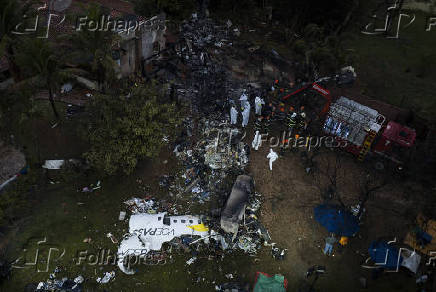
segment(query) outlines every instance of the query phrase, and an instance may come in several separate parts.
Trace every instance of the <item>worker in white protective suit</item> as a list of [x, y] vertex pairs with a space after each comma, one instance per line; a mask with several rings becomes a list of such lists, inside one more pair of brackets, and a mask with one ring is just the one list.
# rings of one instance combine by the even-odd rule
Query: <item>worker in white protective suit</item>
[[232, 105], [230, 110], [230, 114], [231, 124], [233, 125], [237, 124], [237, 118], [238, 112], [235, 107], [236, 106]]
[[248, 125], [250, 113], [250, 103], [248, 101], [244, 101], [244, 103], [242, 107], [242, 127], [246, 127]]
[[252, 148], [253, 148], [257, 151], [259, 147], [260, 147], [262, 142], [261, 139], [261, 135], [259, 131], [256, 131], [255, 136], [252, 142]]
[[249, 99], [248, 98], [248, 97], [246, 93], [246, 91], [244, 88], [242, 95], [241, 95], [239, 100], [241, 101], [241, 105], [242, 104]]
[[271, 172], [272, 170], [272, 164], [276, 159], [277, 161], [278, 155], [278, 154], [271, 149], [270, 150], [270, 151], [268, 155], [267, 156], [268, 160], [269, 158], [269, 165]]
[[261, 115], [262, 107], [265, 103], [265, 102], [260, 96], [256, 96], [255, 99], [255, 114], [259, 116]]

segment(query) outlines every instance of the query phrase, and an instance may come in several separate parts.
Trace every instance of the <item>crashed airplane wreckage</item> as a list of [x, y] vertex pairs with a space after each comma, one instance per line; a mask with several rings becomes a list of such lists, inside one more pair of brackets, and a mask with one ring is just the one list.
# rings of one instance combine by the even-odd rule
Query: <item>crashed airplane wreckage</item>
[[233, 233], [233, 240], [235, 239], [238, 232], [239, 226], [240, 221], [244, 218], [246, 206], [247, 206], [249, 197], [252, 192], [254, 187], [253, 180], [250, 176], [244, 175], [239, 175], [236, 180], [232, 189], [232, 191], [229, 197], [221, 214], [221, 227], [225, 232], [229, 233]]
[[[224, 249], [239, 249], [249, 253], [254, 253], [263, 245], [262, 240], [266, 243], [271, 240], [267, 231], [258, 221], [254, 213], [260, 206], [260, 202], [253, 197], [254, 183], [252, 177], [245, 175], [239, 175], [234, 184], [232, 190], [222, 211], [219, 222], [205, 222], [210, 219], [200, 216], [185, 215], [179, 216], [169, 216], [167, 212], [151, 213], [140, 213], [132, 214], [129, 221], [129, 232], [119, 245], [117, 263], [121, 271], [127, 274], [134, 274], [131, 264], [137, 264], [139, 260], [145, 259], [148, 252], [161, 250], [163, 244], [169, 242], [178, 237], [198, 237], [190, 243], [201, 241], [208, 245], [211, 238]], [[215, 226], [212, 231], [209, 226]]]
[[136, 261], [144, 256], [150, 251], [156, 251], [161, 249], [163, 243], [168, 242], [177, 237], [185, 235], [197, 236], [204, 237], [208, 235], [208, 229], [201, 221], [200, 217], [188, 215], [182, 216], [168, 216], [166, 212], [154, 214], [135, 214], [130, 217], [129, 226], [129, 234], [125, 236], [118, 249], [118, 266], [120, 270], [127, 274], [134, 274], [134, 271], [129, 267], [130, 257], [134, 257]]

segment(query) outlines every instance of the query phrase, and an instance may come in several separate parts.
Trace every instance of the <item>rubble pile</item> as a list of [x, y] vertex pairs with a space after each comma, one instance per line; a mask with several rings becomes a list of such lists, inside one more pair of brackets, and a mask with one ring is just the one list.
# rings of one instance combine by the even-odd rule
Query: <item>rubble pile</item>
[[234, 35], [231, 29], [231, 24], [221, 25], [217, 25], [209, 19], [199, 19], [193, 18], [189, 21], [186, 21], [182, 26], [180, 35], [185, 45], [181, 49], [179, 56], [184, 59], [185, 64], [189, 69], [190, 75], [185, 81], [185, 88], [178, 92], [186, 94], [190, 92], [191, 109], [193, 114], [208, 116], [211, 113], [223, 113], [228, 106], [228, 100], [234, 90], [239, 87], [231, 79], [228, 70], [220, 60], [220, 55], [226, 50], [232, 47], [232, 39]]
[[[220, 221], [221, 211], [229, 197], [233, 183], [237, 177], [245, 172], [245, 168], [249, 162], [250, 148], [244, 141], [246, 134], [245, 129], [229, 124], [229, 104], [238, 102], [242, 92], [249, 99], [253, 93], [251, 86], [232, 79], [228, 69], [219, 62], [220, 54], [232, 48], [232, 38], [240, 32], [229, 23], [223, 26], [215, 25], [211, 20], [194, 18], [182, 24], [181, 33], [182, 45], [178, 53], [188, 73], [185, 79], [175, 83], [177, 99], [189, 105], [190, 112], [184, 120], [181, 132], [175, 141], [173, 151], [182, 166], [182, 170], [174, 174], [162, 176], [159, 182], [160, 187], [166, 191], [173, 202], [158, 201], [150, 197], [142, 198], [133, 198], [125, 202], [132, 215], [129, 220], [129, 233], [125, 235], [119, 249], [126, 257], [135, 256], [143, 257], [146, 253], [160, 251], [164, 253], [178, 251], [191, 254], [185, 265], [190, 266], [201, 258], [224, 258], [227, 253], [240, 252], [254, 256], [263, 245], [273, 246], [272, 255], [278, 259], [284, 258], [284, 251], [270, 244], [271, 240], [268, 232], [258, 219], [258, 211], [261, 205], [261, 195], [250, 190], [241, 205], [242, 209], [235, 234], [225, 232]], [[179, 215], [180, 214], [191, 214], [192, 207], [199, 204], [205, 216]], [[118, 265], [124, 273], [133, 274], [134, 270], [120, 262]], [[248, 103], [247, 98], [240, 103]]]
[[83, 291], [83, 283], [85, 279], [80, 275], [73, 279], [68, 279], [70, 278], [65, 277], [58, 279], [57, 275], [63, 271], [60, 267], [56, 267], [54, 271], [50, 274], [49, 279], [45, 282], [39, 282], [34, 291], [40, 292], [47, 291], [56, 291], [75, 292], [79, 292]]

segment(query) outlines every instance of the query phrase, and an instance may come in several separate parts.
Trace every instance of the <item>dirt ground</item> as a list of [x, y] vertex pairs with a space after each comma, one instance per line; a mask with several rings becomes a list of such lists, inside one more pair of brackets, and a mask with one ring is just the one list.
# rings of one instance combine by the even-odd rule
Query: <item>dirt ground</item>
[[[129, 276], [118, 272], [114, 282], [103, 287], [95, 284], [95, 278], [105, 271], [111, 271], [114, 267], [103, 267], [99, 270], [86, 265], [78, 266], [74, 261], [78, 250], [116, 249], [117, 245], [112, 244], [105, 236], [109, 231], [119, 238], [126, 232], [127, 222], [120, 224], [117, 220], [119, 212], [124, 209], [123, 202], [133, 196], [153, 195], [160, 199], [169, 199], [168, 194], [159, 187], [159, 178], [163, 175], [174, 174], [180, 167], [171, 149], [164, 149], [158, 159], [141, 162], [133, 176], [126, 177], [113, 177], [102, 181], [103, 189], [86, 195], [75, 190], [99, 179], [93, 175], [76, 179], [71, 182], [48, 186], [38, 197], [38, 201], [34, 203], [36, 212], [20, 227], [20, 231], [15, 234], [9, 250], [11, 257], [20, 255], [22, 248], [31, 245], [32, 238], [47, 236], [49, 242], [65, 248], [67, 253], [59, 264], [67, 269], [65, 276], [71, 277], [81, 273], [87, 280], [86, 291], [144, 291], [145, 287], [149, 291], [213, 291], [215, 283], [227, 282], [226, 274], [232, 273], [237, 281], [253, 283], [255, 271], [263, 271], [271, 274], [282, 273], [289, 281], [288, 291], [302, 291], [313, 283], [314, 278], [305, 279], [306, 270], [313, 265], [325, 265], [327, 271], [313, 286], [319, 291], [361, 291], [359, 277], [365, 277], [368, 281], [368, 291], [416, 291], [415, 277], [403, 272], [383, 275], [377, 280], [372, 280], [371, 272], [360, 267], [367, 254], [367, 249], [371, 241], [383, 236], [390, 239], [394, 237], [401, 239], [407, 232], [417, 210], [404, 207], [414, 205], [417, 194], [426, 195], [425, 188], [414, 185], [406, 189], [393, 183], [381, 191], [368, 203], [361, 230], [355, 238], [350, 239], [348, 246], [342, 249], [335, 247], [334, 256], [328, 257], [322, 254], [322, 250], [327, 231], [313, 219], [313, 207], [322, 202], [316, 179], [304, 171], [299, 153], [288, 152], [274, 163], [272, 172], [268, 167], [267, 153], [270, 149], [264, 145], [257, 151], [252, 151], [247, 171], [255, 178], [256, 191], [264, 195], [260, 221], [268, 228], [272, 241], [289, 250], [283, 262], [272, 259], [269, 247], [263, 247], [255, 257], [237, 253], [227, 255], [223, 260], [199, 258], [195, 265], [187, 267], [185, 263], [191, 254], [174, 254], [173, 262], [162, 266], [141, 268], [135, 276]], [[343, 200], [347, 205], [357, 203], [356, 186], [353, 181], [365, 164], [357, 164], [353, 158], [343, 153], [342, 162], [345, 177], [340, 180], [338, 186], [343, 194]], [[25, 284], [32, 282], [45, 281], [49, 274], [14, 269], [11, 280], [0, 286], [0, 291], [21, 291]], [[327, 152], [325, 159], [333, 157], [336, 152]], [[90, 244], [81, 242], [88, 237], [93, 238]], [[57, 131], [52, 129], [51, 133], [57, 136]], [[318, 163], [325, 163], [324, 157]], [[66, 153], [57, 153], [63, 157]]]
[[[402, 240], [411, 227], [415, 217], [421, 206], [418, 202], [424, 202], [428, 190], [423, 186], [412, 184], [415, 189], [411, 195], [411, 186], [406, 187], [407, 181], [400, 182], [393, 177], [368, 201], [360, 230], [356, 237], [350, 238], [348, 246], [341, 248], [336, 244], [333, 257], [325, 256], [322, 252], [328, 232], [313, 217], [313, 208], [323, 202], [319, 189], [320, 183], [316, 176], [306, 173], [301, 160], [301, 151], [292, 152], [288, 150], [273, 163], [273, 171], [269, 170], [267, 155], [269, 151], [268, 145], [264, 145], [257, 151], [251, 151], [249, 172], [255, 177], [257, 191], [264, 196], [261, 219], [269, 231], [273, 241], [278, 243], [280, 247], [287, 248], [288, 252], [284, 262], [278, 263], [290, 282], [290, 291], [295, 291], [308, 283], [304, 278], [306, 270], [313, 265], [326, 265], [326, 274], [320, 277], [315, 286], [320, 291], [360, 291], [362, 287], [359, 282], [360, 277], [366, 278], [369, 291], [416, 291], [415, 277], [411, 277], [406, 271], [385, 274], [373, 281], [371, 272], [360, 267], [368, 255], [367, 249], [372, 241], [381, 238]], [[340, 151], [341, 165], [337, 186], [345, 206], [355, 205], [359, 199], [359, 176], [368, 170], [368, 162], [358, 163], [351, 155]], [[327, 151], [321, 155], [317, 167], [325, 169], [328, 162], [336, 159], [337, 151]], [[333, 203], [339, 203], [333, 199]]]

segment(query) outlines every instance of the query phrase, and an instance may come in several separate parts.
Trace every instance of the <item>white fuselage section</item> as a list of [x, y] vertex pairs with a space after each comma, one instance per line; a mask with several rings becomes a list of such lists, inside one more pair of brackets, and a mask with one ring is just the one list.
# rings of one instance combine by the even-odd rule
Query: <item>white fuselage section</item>
[[129, 234], [121, 241], [118, 251], [118, 265], [122, 271], [128, 274], [134, 274], [132, 270], [126, 268], [123, 262], [125, 256], [144, 256], [151, 250], [160, 250], [164, 242], [168, 242], [175, 238], [183, 235], [200, 236], [200, 237], [207, 236], [209, 232], [203, 228], [199, 217], [190, 215], [178, 216], [166, 216], [166, 212], [155, 214], [138, 214], [130, 216], [129, 225]]

